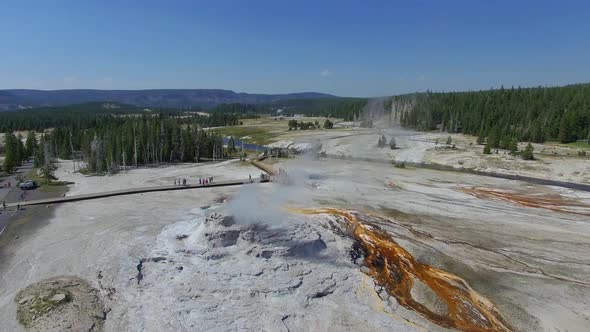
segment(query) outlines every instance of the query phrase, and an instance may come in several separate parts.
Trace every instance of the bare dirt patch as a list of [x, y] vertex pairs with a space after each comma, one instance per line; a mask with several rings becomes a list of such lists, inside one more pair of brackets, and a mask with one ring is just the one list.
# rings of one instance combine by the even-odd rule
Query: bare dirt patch
[[13, 300], [18, 304], [16, 317], [20, 324], [30, 331], [62, 331], [66, 330], [81, 331], [101, 331], [103, 323], [107, 315], [97, 289], [92, 287], [84, 280], [75, 276], [60, 276], [41, 281], [31, 285], [20, 291]]

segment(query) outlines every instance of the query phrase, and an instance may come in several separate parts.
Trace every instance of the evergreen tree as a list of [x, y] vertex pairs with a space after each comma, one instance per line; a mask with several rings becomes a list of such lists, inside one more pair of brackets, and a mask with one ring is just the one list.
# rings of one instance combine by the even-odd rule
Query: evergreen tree
[[24, 145], [22, 141], [23, 138], [21, 134], [19, 133], [16, 138], [15, 142], [16, 150], [16, 160], [18, 165], [19, 165], [23, 162], [22, 161], [26, 159], [26, 154]]
[[228, 144], [227, 150], [228, 148], [228, 153], [230, 156], [234, 156], [236, 151], [235, 142], [235, 141], [232, 135], [228, 140]]
[[297, 120], [293, 119], [291, 120], [289, 120], [288, 124], [289, 130], [296, 130], [298, 128], [298, 124]]
[[528, 144], [524, 150], [522, 151], [521, 155], [524, 160], [533, 160], [535, 159], [533, 153], [534, 149], [531, 143], [528, 143]]
[[491, 149], [489, 143], [486, 143], [484, 146], [483, 150], [483, 154], [487, 154], [487, 155], [491, 154]]
[[6, 173], [13, 173], [14, 169], [19, 163], [18, 158], [19, 158], [17, 148], [16, 138], [11, 131], [6, 131], [5, 134], [5, 143], [4, 148], [5, 156], [3, 164], [3, 168]]
[[54, 180], [54, 172], [56, 168], [53, 162], [53, 159], [51, 155], [51, 150], [50, 145], [48, 142], [44, 142], [43, 147], [43, 153], [44, 159], [43, 164], [40, 169], [41, 171], [41, 176], [45, 179], [46, 183], [50, 183], [53, 178]]
[[509, 149], [511, 153], [512, 154], [516, 154], [518, 151], [518, 140], [516, 139], [512, 139], [509, 144]]
[[45, 136], [44, 135], [41, 137], [40, 144], [36, 147], [36, 151], [34, 153], [34, 166], [35, 168], [39, 168], [43, 166], [45, 161], [44, 148], [46, 144]]
[[530, 137], [531, 140], [536, 143], [544, 143], [546, 139], [544, 131], [542, 130], [540, 125], [539, 122], [535, 122], [533, 126], [532, 131]]
[[484, 137], [483, 132], [480, 132], [477, 137], [477, 139], [476, 144], [480, 145], [484, 143], [485, 139], [485, 135]]
[[512, 141], [512, 139], [510, 136], [506, 135], [505, 135], [503, 136], [502, 136], [499, 147], [502, 149], [509, 149]]
[[492, 148], [499, 148], [500, 146], [501, 134], [499, 126], [497, 126], [492, 130], [492, 134], [490, 144]]
[[27, 158], [33, 156], [35, 153], [37, 149], [38, 143], [37, 144], [37, 139], [35, 131], [29, 131], [28, 133], [25, 148], [25, 154]]
[[566, 114], [564, 114], [561, 119], [559, 129], [558, 140], [562, 143], [567, 143], [571, 142], [570, 135], [571, 127], [570, 129], [570, 124], [567, 118]]

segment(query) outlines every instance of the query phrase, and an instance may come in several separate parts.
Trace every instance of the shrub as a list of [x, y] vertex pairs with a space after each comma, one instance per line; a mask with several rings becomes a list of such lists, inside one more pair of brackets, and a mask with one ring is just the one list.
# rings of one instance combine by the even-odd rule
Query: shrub
[[522, 152], [521, 155], [524, 160], [533, 160], [535, 159], [533, 153], [534, 149], [531, 143], [530, 142]]

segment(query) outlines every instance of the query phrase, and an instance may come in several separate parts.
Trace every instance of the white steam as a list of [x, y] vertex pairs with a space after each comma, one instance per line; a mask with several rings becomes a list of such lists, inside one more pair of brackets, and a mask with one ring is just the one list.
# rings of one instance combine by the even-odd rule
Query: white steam
[[291, 217], [286, 207], [311, 203], [311, 189], [308, 185], [310, 172], [314, 167], [314, 162], [310, 154], [306, 154], [288, 162], [283, 166], [288, 175], [288, 183], [281, 183], [281, 181], [277, 181], [270, 184], [254, 184], [242, 186], [239, 193], [229, 201], [225, 208], [225, 213], [233, 216], [237, 223], [244, 224], [250, 224], [261, 223], [273, 226], [278, 226], [292, 221]]

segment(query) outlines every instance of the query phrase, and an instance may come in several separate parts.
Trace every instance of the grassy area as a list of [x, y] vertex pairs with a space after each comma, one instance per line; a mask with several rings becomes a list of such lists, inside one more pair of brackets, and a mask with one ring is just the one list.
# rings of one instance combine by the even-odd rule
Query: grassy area
[[[243, 124], [243, 126], [262, 125], [270, 125], [279, 124], [283, 121], [275, 120], [274, 118], [267, 116], [268, 117], [263, 117], [252, 119], [245, 119], [241, 120]], [[288, 127], [286, 121], [284, 123], [285, 131]]]
[[[246, 142], [263, 145], [271, 143], [280, 139], [280, 136], [290, 133], [294, 133], [288, 130], [288, 122], [291, 118], [283, 118], [281, 121], [271, 117], [263, 117], [255, 119], [243, 119], [243, 125], [222, 127], [213, 129], [211, 130], [225, 136], [232, 136], [237, 139], [241, 139], [243, 137], [250, 137], [243, 140]], [[301, 118], [296, 118], [297, 121], [312, 122], [318, 121], [322, 125], [326, 118], [324, 117], [303, 117]], [[314, 132], [318, 129], [311, 130], [308, 132]], [[331, 119], [335, 122], [338, 120], [333, 118]], [[336, 128], [330, 130], [337, 130]]]
[[63, 181], [57, 181], [53, 180], [48, 183], [45, 178], [42, 178], [38, 175], [37, 168], [33, 168], [28, 175], [28, 178], [38, 183], [40, 187], [37, 190], [44, 192], [53, 193], [62, 193], [67, 191], [66, 185], [71, 183]]
[[590, 143], [589, 145], [587, 141], [579, 141], [575, 142], [564, 144], [563, 145], [573, 148], [580, 149], [590, 150]]
[[545, 143], [548, 144], [557, 145], [559, 146], [568, 147], [574, 149], [581, 149], [590, 150], [590, 145], [587, 141], [583, 140], [581, 141], [574, 142], [568, 143], [562, 143], [554, 141], [548, 142]]
[[277, 135], [277, 134], [271, 132], [270, 128], [260, 127], [253, 127], [245, 125], [239, 126], [231, 126], [220, 128], [215, 129], [214, 131], [225, 136], [232, 136], [237, 139], [242, 139], [242, 137], [250, 137], [242, 140], [246, 142], [262, 145], [271, 143], [273, 141], [271, 139]]

